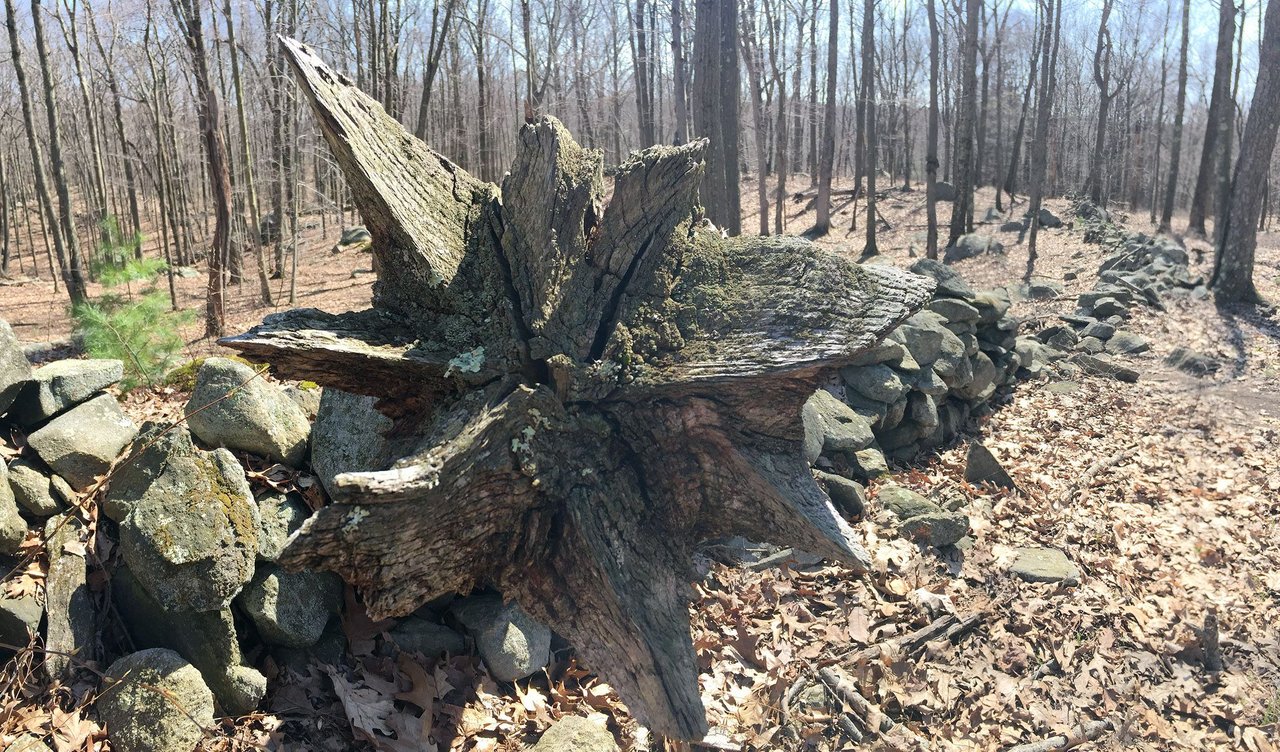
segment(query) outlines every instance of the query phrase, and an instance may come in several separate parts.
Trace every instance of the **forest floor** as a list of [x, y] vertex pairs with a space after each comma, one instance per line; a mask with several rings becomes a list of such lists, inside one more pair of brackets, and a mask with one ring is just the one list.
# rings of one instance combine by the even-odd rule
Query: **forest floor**
[[[1150, 339], [1152, 350], [1131, 362], [1144, 373], [1135, 385], [1093, 376], [1021, 382], [995, 412], [972, 426], [967, 438], [980, 439], [1002, 460], [1021, 492], [970, 486], [962, 479], [967, 440], [896, 469], [891, 480], [927, 495], [958, 489], [969, 497], [973, 547], [946, 555], [904, 540], [875, 500], [857, 526], [876, 562], [875, 572], [859, 579], [835, 567], [786, 565], [761, 571], [709, 561], [694, 610], [694, 632], [712, 735], [694, 749], [881, 749], [996, 750], [1068, 733], [1082, 723], [1107, 718], [1113, 726], [1081, 749], [1195, 750], [1238, 749], [1265, 752], [1280, 749], [1280, 430], [1280, 320], [1273, 311], [1217, 309], [1210, 301], [1172, 301], [1166, 313], [1135, 306], [1128, 328]], [[514, 685], [497, 685], [467, 656], [428, 669], [433, 695], [416, 703], [433, 724], [441, 750], [519, 750], [554, 718], [572, 712], [607, 721], [627, 750], [652, 748], [610, 689], [586, 676], [560, 653], [547, 675]], [[309, 726], [308, 741], [286, 749], [346, 749], [348, 736], [331, 732], [346, 716], [322, 671], [279, 685], [262, 714], [233, 724], [238, 738], [262, 744]], [[1075, 295], [1093, 286], [1103, 250], [1068, 227], [1042, 233], [1036, 275], [1064, 282], [1066, 294], [1053, 300], [1014, 303], [1030, 332], [1075, 309]], [[340, 311], [366, 305], [371, 281], [368, 255], [334, 255], [316, 228], [301, 245], [297, 305]], [[857, 746], [838, 733], [832, 701], [806, 689], [818, 667], [840, 663], [897, 726]], [[44, 340], [68, 334], [64, 303], [44, 281], [0, 287], [0, 311], [23, 340]], [[892, 228], [879, 235], [884, 262], [907, 266], [923, 251], [924, 192], [894, 192], [881, 208]], [[1006, 572], [1016, 546], [1058, 546], [1083, 570], [1079, 586], [1025, 583]], [[1006, 252], [955, 264], [976, 289], [1014, 285], [1022, 278], [1027, 251], [1005, 232]], [[1264, 297], [1280, 302], [1280, 234], [1260, 237], [1256, 281]], [[1225, 366], [1213, 377], [1196, 379], [1164, 365], [1164, 357], [1179, 344], [1218, 357]], [[422, 674], [356, 654], [385, 678], [368, 700], [389, 702], [397, 677], [417, 692]], [[1205, 671], [1199, 630], [1211, 609], [1220, 620], [1222, 671]], [[229, 303], [229, 331], [241, 331], [270, 311], [252, 306], [253, 286], [248, 283]], [[955, 636], [906, 650], [902, 638], [947, 616], [965, 628]], [[855, 257], [862, 247], [862, 232], [846, 237], [847, 206], [824, 244]], [[127, 410], [172, 413], [185, 394], [130, 399]], [[788, 202], [788, 231], [803, 232], [813, 222], [802, 203]], [[182, 305], [202, 308], [203, 279], [181, 280]], [[216, 350], [193, 323], [187, 339], [191, 355]], [[1208, 272], [1208, 245], [1192, 243], [1193, 272]], [[1069, 223], [1069, 203], [1054, 199], [1047, 205]], [[993, 204], [986, 192], [977, 198], [977, 217]], [[1127, 221], [1129, 230], [1148, 229], [1144, 215]], [[782, 731], [788, 720], [798, 739]]]

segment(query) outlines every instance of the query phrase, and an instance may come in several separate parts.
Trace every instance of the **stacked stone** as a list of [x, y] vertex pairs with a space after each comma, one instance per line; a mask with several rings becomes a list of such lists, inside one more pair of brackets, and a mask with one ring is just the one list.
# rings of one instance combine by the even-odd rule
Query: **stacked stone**
[[[1027, 375], [1037, 375], [1049, 367], [1068, 372], [1074, 367], [1092, 374], [1110, 376], [1126, 382], [1136, 382], [1141, 374], [1113, 357], [1137, 355], [1149, 351], [1150, 345], [1144, 338], [1123, 328], [1133, 306], [1142, 305], [1164, 310], [1164, 299], [1175, 296], [1206, 297], [1208, 293], [1202, 276], [1189, 274], [1187, 253], [1176, 240], [1165, 236], [1152, 237], [1142, 233], [1129, 233], [1116, 223], [1109, 212], [1088, 202], [1082, 202], [1075, 208], [1087, 241], [1103, 244], [1113, 250], [1100, 264], [1098, 280], [1093, 289], [1079, 294], [1077, 311], [1063, 317], [1064, 325], [1049, 326], [1033, 335], [1019, 337], [1016, 345]], [[1212, 372], [1212, 364], [1205, 365], [1203, 356], [1192, 353], [1201, 359], [1186, 367], [1203, 373]], [[1060, 364], [1065, 358], [1070, 365]]]
[[865, 480], [887, 472], [886, 458], [902, 461], [952, 440], [972, 416], [985, 412], [1000, 388], [1014, 382], [1020, 361], [1016, 348], [1019, 320], [1009, 315], [1010, 301], [1004, 290], [975, 292], [959, 274], [935, 260], [921, 260], [910, 270], [936, 279], [936, 296], [922, 311], [909, 318], [884, 341], [861, 355], [841, 372], [839, 382], [817, 393], [805, 406], [806, 457], [820, 470], [820, 479], [838, 504], [837, 494], [854, 496], [830, 476]]

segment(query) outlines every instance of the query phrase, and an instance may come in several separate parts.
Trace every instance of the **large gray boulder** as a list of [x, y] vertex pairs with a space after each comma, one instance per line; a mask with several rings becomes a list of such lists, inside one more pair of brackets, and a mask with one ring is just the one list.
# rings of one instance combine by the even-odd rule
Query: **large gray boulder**
[[898, 526], [901, 536], [910, 540], [930, 546], [937, 547], [953, 545], [969, 532], [969, 520], [965, 513], [942, 511], [915, 515], [905, 520]]
[[[170, 431], [123, 468], [112, 487], [109, 514], [126, 513], [120, 524], [120, 550], [133, 573], [164, 608], [206, 611], [225, 608], [253, 575], [257, 550], [258, 512], [241, 466], [225, 448], [205, 452], [194, 447], [188, 434], [180, 428]], [[138, 442], [143, 446], [152, 441], [157, 428], [151, 429]]]
[[1144, 337], [1127, 330], [1117, 330], [1106, 342], [1106, 351], [1115, 354], [1128, 354], [1133, 355], [1147, 352], [1150, 348], [1150, 343]]
[[32, 369], [9, 324], [0, 318], [0, 415], [8, 411], [25, 381], [30, 377]]
[[824, 389], [816, 392], [805, 404], [802, 411], [805, 434], [804, 450], [807, 461], [814, 462], [822, 453], [855, 452], [869, 446], [875, 439], [869, 423], [860, 415], [829, 392]]
[[33, 464], [25, 460], [17, 459], [9, 467], [9, 483], [16, 502], [34, 516], [47, 517], [58, 513], [65, 509], [65, 500], [64, 495], [69, 489], [55, 491], [53, 478], [49, 477]]
[[255, 371], [245, 364], [228, 359], [211, 357], [205, 360], [197, 372], [196, 385], [186, 407], [188, 425], [193, 433], [208, 445], [253, 453], [295, 467], [300, 467], [305, 458], [311, 426], [304, 411], [277, 386], [255, 376]]
[[196, 666], [213, 692], [218, 707], [228, 715], [241, 715], [253, 711], [266, 693], [267, 678], [251, 666], [243, 665], [243, 659], [233, 615], [230, 609], [201, 612], [182, 610], [166, 610], [154, 599], [128, 569], [122, 566], [117, 568], [111, 583], [112, 603], [137, 648], [165, 648], [175, 651]]
[[500, 595], [482, 594], [462, 599], [454, 603], [450, 609], [472, 636], [491, 676], [498, 681], [513, 681], [525, 678], [542, 669], [549, 662], [551, 634], [547, 627], [535, 621], [514, 603], [504, 603]]
[[899, 485], [888, 485], [879, 489], [876, 497], [883, 508], [893, 513], [901, 520], [906, 520], [916, 516], [941, 513], [943, 510], [935, 503], [912, 490]]
[[11, 555], [16, 553], [25, 538], [27, 531], [27, 525], [21, 515], [9, 482], [9, 473], [6, 464], [0, 458], [0, 553]]
[[335, 494], [334, 477], [343, 473], [385, 469], [392, 458], [384, 435], [392, 426], [392, 421], [374, 408], [375, 397], [352, 394], [327, 387], [323, 392], [312, 435], [311, 466], [331, 496]]
[[309, 571], [289, 572], [269, 563], [259, 566], [254, 578], [239, 596], [238, 602], [254, 623], [262, 639], [269, 644], [285, 647], [303, 648], [312, 646], [320, 639], [330, 616], [338, 611], [342, 603], [342, 581], [332, 572]]
[[197, 669], [173, 651], [157, 648], [137, 652], [118, 660], [108, 668], [106, 686], [97, 699], [96, 708], [116, 752], [192, 752], [208, 730], [212, 730], [214, 707], [212, 695]]
[[79, 492], [91, 487], [98, 476], [105, 474], [122, 449], [132, 441], [137, 432], [136, 426], [123, 412], [113, 396], [102, 394], [60, 415], [27, 437], [28, 444], [44, 462]]
[[608, 729], [581, 716], [570, 715], [564, 717], [548, 728], [530, 752], [616, 752], [620, 749], [613, 735]]
[[1004, 250], [1003, 243], [993, 236], [975, 233], [971, 233], [958, 237], [954, 244], [945, 249], [944, 256], [945, 263], [972, 258], [985, 254], [1001, 254]]
[[119, 382], [123, 375], [123, 362], [111, 359], [96, 359], [84, 360], [68, 359], [54, 362], [36, 369], [19, 393], [12, 411], [14, 417], [24, 426], [32, 426], [56, 415], [70, 407], [81, 403], [110, 386]]

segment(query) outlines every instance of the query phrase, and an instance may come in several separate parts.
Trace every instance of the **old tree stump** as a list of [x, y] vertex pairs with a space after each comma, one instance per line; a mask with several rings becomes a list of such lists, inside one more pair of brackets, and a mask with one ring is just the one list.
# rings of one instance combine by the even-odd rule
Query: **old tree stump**
[[376, 281], [372, 309], [339, 315], [299, 309], [272, 316], [246, 334], [222, 340], [252, 359], [270, 362], [278, 374], [381, 398], [378, 408], [396, 420], [391, 439], [403, 457], [384, 470], [339, 475], [334, 503], [318, 511], [290, 541], [281, 563], [336, 571], [360, 590], [374, 616], [404, 615], [438, 595], [491, 585], [569, 639], [587, 664], [613, 685], [640, 721], [661, 734], [698, 739], [707, 731], [690, 634], [691, 547], [701, 539], [732, 535], [793, 546], [865, 571], [869, 558], [814, 480], [802, 454], [801, 406], [823, 378], [874, 343], [929, 298], [933, 282], [885, 267], [859, 266], [796, 238], [724, 238], [698, 217], [697, 194], [706, 143], [644, 149], [620, 167], [606, 205], [601, 153], [578, 146], [558, 121], [545, 117], [520, 128], [516, 159], [500, 188], [478, 180], [430, 149], [302, 44], [281, 42], [373, 237]]

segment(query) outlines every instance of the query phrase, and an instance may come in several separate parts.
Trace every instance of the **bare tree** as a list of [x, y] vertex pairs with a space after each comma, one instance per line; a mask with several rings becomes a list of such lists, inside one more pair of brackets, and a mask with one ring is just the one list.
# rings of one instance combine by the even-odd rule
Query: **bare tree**
[[689, 130], [688, 121], [688, 86], [686, 73], [687, 69], [683, 39], [684, 9], [683, 0], [671, 0], [671, 25], [672, 31], [671, 40], [673, 72], [675, 127], [673, 142], [677, 145], [683, 145], [688, 139]]
[[695, 132], [710, 139], [701, 193], [702, 203], [710, 220], [733, 236], [741, 233], [741, 211], [739, 189], [738, 139], [739, 81], [738, 56], [738, 3], [713, 0], [696, 0], [694, 47], [693, 108]]
[[1177, 192], [1182, 148], [1184, 119], [1188, 73], [1188, 57], [1190, 14], [1190, 0], [1183, 0], [1181, 23], [1182, 24], [1177, 96], [1172, 134], [1170, 163], [1165, 194], [1159, 222], [1159, 232], [1167, 233], [1171, 231], [1171, 221]]
[[866, 238], [862, 258], [878, 255], [876, 239], [876, 202], [877, 142], [875, 77], [872, 73], [875, 69], [875, 0], [864, 0], [864, 9], [862, 39], [862, 97], [865, 104], [864, 155], [867, 177], [866, 214]]
[[1219, 20], [1214, 75], [1205, 134], [1198, 174], [1189, 214], [1187, 233], [1194, 237], [1205, 238], [1205, 221], [1216, 172], [1216, 167], [1221, 144], [1226, 138], [1234, 103], [1230, 101], [1232, 49], [1235, 30], [1234, 16], [1235, 10], [1234, 0], [1219, 0]]
[[1274, 154], [1280, 120], [1280, 3], [1272, 2], [1267, 4], [1264, 32], [1260, 43], [1258, 77], [1240, 145], [1230, 189], [1230, 197], [1211, 284], [1217, 299], [1224, 302], [1262, 302], [1253, 281], [1254, 263], [1258, 229], [1267, 191], [1267, 176]]
[[839, 0], [830, 0], [828, 36], [826, 83], [822, 136], [818, 167], [818, 184], [815, 226], [811, 232], [815, 237], [829, 233], [831, 224], [831, 201], [836, 135], [837, 104]]
[[215, 223], [208, 263], [205, 334], [209, 337], [219, 337], [225, 335], [224, 262], [230, 252], [231, 190], [227, 153], [221, 125], [220, 105], [210, 75], [202, 25], [202, 8], [199, 0], [171, 0], [171, 7], [178, 20], [188, 48], [197, 97], [196, 103], [207, 163], [212, 197]]
[[1031, 185], [1028, 203], [1029, 224], [1028, 247], [1028, 259], [1024, 277], [1028, 282], [1034, 273], [1037, 256], [1036, 242], [1040, 225], [1040, 212], [1046, 178], [1050, 116], [1054, 102], [1057, 63], [1061, 34], [1061, 16], [1064, 0], [1041, 0], [1045, 21], [1045, 30], [1042, 45], [1041, 76], [1037, 106], [1035, 140], [1031, 153]]
[[929, 101], [925, 170], [926, 174], [926, 201], [927, 221], [926, 254], [927, 258], [936, 259], [938, 254], [937, 192], [939, 111], [938, 92], [940, 45], [935, 0], [927, 0], [926, 10], [928, 17], [930, 44]]
[[965, 29], [960, 109], [955, 138], [955, 151], [956, 199], [952, 205], [948, 245], [954, 245], [959, 237], [972, 230], [975, 174], [974, 134], [977, 115], [977, 71], [978, 35], [982, 12], [982, 0], [966, 0]]
[[1084, 191], [1095, 204], [1102, 205], [1104, 198], [1102, 172], [1108, 117], [1112, 101], [1120, 91], [1120, 85], [1111, 87], [1113, 47], [1108, 23], [1114, 4], [1114, 0], [1104, 0], [1097, 35], [1092, 67], [1094, 81], [1099, 91], [1099, 103], [1095, 141]]
[[442, 14], [440, 2], [433, 2], [430, 31], [424, 53], [422, 83], [422, 92], [420, 100], [415, 135], [420, 139], [426, 139], [431, 99], [434, 89], [434, 84], [445, 49], [445, 45], [451, 31], [452, 20], [459, 0], [446, 0]]

